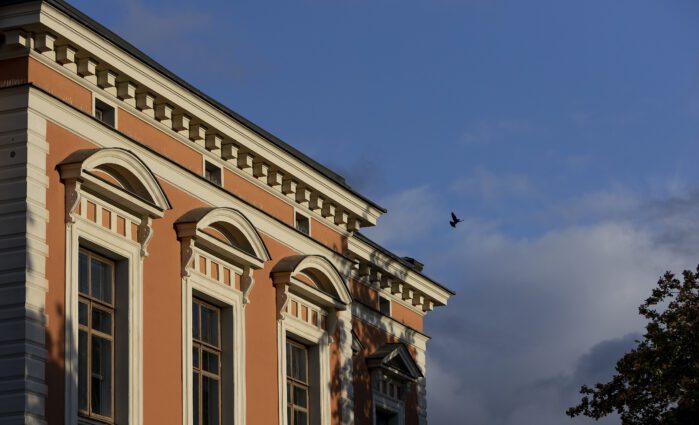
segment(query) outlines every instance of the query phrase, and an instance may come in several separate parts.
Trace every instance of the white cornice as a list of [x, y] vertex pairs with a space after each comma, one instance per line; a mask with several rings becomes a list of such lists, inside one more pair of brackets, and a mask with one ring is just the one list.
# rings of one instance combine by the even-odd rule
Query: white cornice
[[320, 255], [332, 262], [341, 273], [345, 273], [353, 266], [353, 262], [320, 243], [296, 231], [290, 227], [220, 188], [214, 186], [207, 181], [175, 165], [172, 161], [157, 154], [114, 130], [74, 109], [41, 90], [26, 86], [16, 90], [29, 90], [29, 107], [38, 114], [63, 127], [78, 136], [91, 141], [101, 147], [116, 147], [130, 150], [145, 162], [154, 174], [193, 197], [208, 205], [235, 208], [245, 215], [256, 229], [301, 254], [310, 255]]
[[[379, 251], [370, 245], [355, 237], [348, 238], [348, 250], [350, 254], [390, 274], [392, 278], [404, 283], [412, 288], [420, 294], [433, 301], [435, 305], [446, 305], [449, 299], [452, 294], [447, 290], [395, 260]], [[399, 293], [406, 293], [402, 289]], [[357, 276], [361, 279], [361, 274]]]
[[[117, 72], [120, 79], [132, 81], [138, 85], [138, 91], [145, 91], [156, 96], [157, 101], [165, 101], [205, 125], [209, 129], [238, 144], [245, 149], [291, 176], [304, 183], [304, 187], [315, 189], [330, 201], [337, 203], [342, 209], [339, 213], [342, 219], [345, 210], [351, 215], [349, 225], [353, 227], [358, 222], [371, 225], [375, 224], [382, 212], [353, 193], [342, 187], [279, 147], [211, 105], [206, 101], [148, 66], [89, 29], [75, 22], [49, 4], [41, 3], [40, 23], [61, 38], [68, 40], [73, 45], [85, 50], [80, 52], [94, 58], [102, 69], [108, 68]], [[30, 20], [23, 15], [22, 24], [31, 24]], [[328, 220], [334, 227], [336, 219], [332, 217]], [[82, 78], [76, 73], [73, 80]], [[340, 218], [337, 224], [346, 225]]]

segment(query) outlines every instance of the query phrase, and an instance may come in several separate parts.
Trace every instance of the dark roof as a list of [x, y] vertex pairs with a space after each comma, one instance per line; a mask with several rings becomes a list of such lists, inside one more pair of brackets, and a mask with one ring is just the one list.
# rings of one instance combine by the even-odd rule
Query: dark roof
[[[143, 52], [107, 28], [63, 0], [43, 0], [92, 30], [145, 64], [153, 68], [177, 84], [192, 92], [222, 112], [228, 115], [249, 129], [268, 140], [275, 145], [301, 161], [338, 185], [349, 191], [375, 208], [385, 213], [386, 209], [373, 202], [350, 187], [342, 176], [336, 173], [244, 117], [196, 88], [163, 66]], [[0, 0], [0, 6], [24, 3], [38, 2], [40, 0]]]
[[356, 238], [370, 245], [378, 251], [389, 257], [404, 266], [426, 279], [438, 287], [446, 291], [452, 295], [456, 295], [453, 291], [441, 284], [435, 281], [420, 271], [416, 270], [414, 264], [404, 258], [397, 255], [392, 252], [386, 248], [373, 241], [363, 234], [359, 232], [355, 232], [354, 235]]

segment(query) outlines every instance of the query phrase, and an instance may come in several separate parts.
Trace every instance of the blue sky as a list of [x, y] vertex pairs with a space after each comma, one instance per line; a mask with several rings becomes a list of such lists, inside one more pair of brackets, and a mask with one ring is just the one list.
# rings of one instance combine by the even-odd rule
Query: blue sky
[[[699, 143], [699, 3], [693, 1], [439, 0], [310, 0], [253, 2], [129, 0], [118, 2], [71, 1], [76, 6], [120, 34], [185, 79], [308, 154], [345, 175], [353, 186], [390, 209], [377, 228], [365, 232], [399, 253], [424, 260], [427, 272], [458, 292], [450, 306], [429, 316], [429, 411], [431, 424], [469, 423], [474, 424], [535, 424], [590, 423], [583, 419], [569, 420], [562, 412], [575, 400], [578, 386], [608, 378], [615, 359], [632, 346], [634, 336], [643, 329], [635, 310], [663, 270], [689, 268], [697, 264], [699, 196], [697, 158]], [[466, 220], [454, 231], [446, 223], [452, 209]]]

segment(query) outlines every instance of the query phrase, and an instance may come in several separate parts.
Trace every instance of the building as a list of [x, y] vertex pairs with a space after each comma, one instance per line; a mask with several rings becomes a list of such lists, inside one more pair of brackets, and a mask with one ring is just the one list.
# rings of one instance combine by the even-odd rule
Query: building
[[61, 0], [0, 1], [0, 375], [0, 424], [327, 424], [426, 424], [425, 351], [428, 338], [423, 332], [423, 317], [435, 307], [445, 306], [452, 292], [424, 275], [420, 262], [392, 254], [357, 231], [376, 222], [386, 211], [348, 186], [341, 177], [183, 81], [113, 33]]

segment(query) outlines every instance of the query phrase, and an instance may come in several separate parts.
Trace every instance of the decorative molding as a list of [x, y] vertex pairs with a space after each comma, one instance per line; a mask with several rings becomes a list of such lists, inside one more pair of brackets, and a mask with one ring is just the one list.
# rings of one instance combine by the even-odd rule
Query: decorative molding
[[241, 289], [243, 293], [243, 303], [246, 304], [250, 303], [250, 299], [249, 297], [252, 290], [254, 286], [255, 282], [252, 272], [254, 270], [249, 266], [245, 266], [242, 274], [240, 278], [241, 282]]
[[[41, 10], [43, 30], [38, 34], [24, 33], [24, 45], [34, 45], [34, 52], [47, 61], [56, 63], [58, 68], [65, 68], [65, 64], [74, 64], [68, 60], [73, 57], [87, 58], [97, 71], [96, 88], [102, 89], [131, 107], [145, 118], [169, 126], [168, 130], [183, 135], [192, 142], [200, 142], [208, 132], [218, 134], [222, 140], [232, 140], [246, 149], [248, 156], [231, 164], [244, 171], [253, 179], [251, 158], [263, 158], [265, 162], [285, 170], [283, 174], [301, 182], [309, 193], [323, 193], [323, 197], [332, 197], [335, 204], [343, 206], [339, 214], [322, 215], [331, 224], [342, 230], [351, 232], [362, 226], [373, 225], [384, 212], [266, 139], [255, 131], [214, 107], [197, 95], [180, 86], [100, 37], [87, 28], [70, 23], [70, 19], [50, 5], [42, 3]], [[86, 85], [94, 84], [91, 74], [83, 64], [80, 71], [68, 67], [68, 75], [75, 80]], [[55, 43], [46, 43], [47, 36], [56, 40], [70, 38], [71, 46], [66, 45], [55, 47]], [[169, 119], [163, 106], [153, 110], [157, 105], [169, 105], [171, 111], [175, 109], [180, 110]], [[213, 149], [225, 160], [230, 160], [231, 151]], [[265, 185], [269, 191], [279, 190], [276, 185]], [[137, 90], [146, 93], [139, 103]], [[299, 204], [306, 206], [306, 196], [301, 196]], [[296, 197], [293, 191], [288, 194], [294, 202]], [[42, 38], [40, 43], [33, 42], [35, 37]], [[177, 99], [180, 105], [174, 105], [173, 99]], [[201, 149], [209, 149], [202, 142]], [[126, 75], [137, 76], [134, 80]]]
[[74, 179], [65, 183], [65, 218], [67, 223], [75, 223], [75, 213], [81, 201], [80, 181]]

